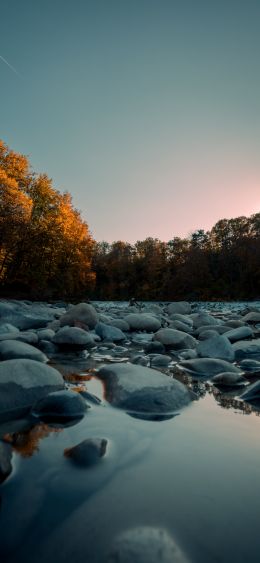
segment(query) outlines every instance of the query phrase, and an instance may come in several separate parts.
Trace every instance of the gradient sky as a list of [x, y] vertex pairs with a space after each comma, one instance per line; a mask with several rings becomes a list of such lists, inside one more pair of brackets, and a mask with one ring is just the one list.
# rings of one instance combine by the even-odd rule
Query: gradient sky
[[260, 212], [260, 0], [13, 0], [1, 4], [0, 33], [0, 54], [17, 72], [0, 59], [0, 137], [13, 149], [28, 155], [35, 171], [48, 173], [57, 189], [70, 191], [75, 206], [80, 209], [96, 240], [122, 240], [133, 242], [150, 236], [168, 240], [175, 236], [186, 236], [198, 228], [210, 229], [219, 219]]

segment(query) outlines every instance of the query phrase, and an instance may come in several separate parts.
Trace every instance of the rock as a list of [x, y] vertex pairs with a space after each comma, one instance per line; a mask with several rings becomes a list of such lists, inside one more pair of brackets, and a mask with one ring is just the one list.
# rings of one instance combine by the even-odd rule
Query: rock
[[95, 328], [95, 332], [100, 336], [102, 340], [106, 340], [114, 342], [119, 342], [125, 340], [126, 338], [125, 334], [120, 329], [110, 325], [107, 325], [101, 322], [97, 323], [97, 324]]
[[260, 372], [260, 361], [255, 360], [251, 359], [245, 359], [241, 361], [240, 364], [241, 369], [247, 372], [251, 372], [256, 373]]
[[260, 338], [250, 341], [239, 341], [232, 344], [233, 349], [235, 353], [235, 357], [238, 361], [240, 359], [247, 358], [260, 359]]
[[19, 329], [17, 328], [13, 325], [9, 323], [3, 323], [1, 324], [0, 325], [0, 335], [5, 335], [9, 333], [15, 334], [19, 334]]
[[192, 315], [193, 320], [193, 324], [194, 328], [198, 328], [202, 326], [206, 326], [217, 325], [219, 324], [219, 320], [212, 316], [204, 312], [202, 313], [196, 313]]
[[71, 307], [65, 314], [60, 317], [60, 325], [63, 326], [67, 325], [72, 326], [77, 322], [81, 323], [87, 326], [90, 330], [95, 328], [98, 321], [98, 315], [95, 309], [92, 305], [85, 303], [80, 303]]
[[12, 455], [12, 447], [1, 440], [0, 441], [0, 483], [2, 483], [8, 476], [11, 473], [12, 469], [11, 461]]
[[174, 320], [169, 323], [169, 328], [171, 328], [185, 332], [189, 333], [192, 332], [192, 327], [186, 323], [184, 323], [178, 320]]
[[153, 341], [145, 345], [144, 348], [145, 353], [149, 354], [150, 353], [156, 353], [160, 354], [165, 352], [165, 348], [163, 344], [161, 342], [157, 341]]
[[38, 344], [38, 337], [37, 333], [29, 331], [22, 331], [17, 335], [16, 340], [19, 341], [32, 345]]
[[222, 386], [227, 387], [241, 386], [247, 383], [247, 380], [241, 375], [236, 373], [230, 372], [224, 372], [213, 376], [212, 381], [215, 385], [222, 387]]
[[169, 364], [172, 360], [171, 356], [159, 354], [151, 354], [149, 355], [150, 361], [150, 366], [153, 367], [168, 367]]
[[49, 422], [74, 420], [83, 417], [88, 407], [82, 396], [78, 393], [67, 390], [63, 390], [61, 391], [53, 392], [42, 398], [32, 407], [32, 414], [44, 421]]
[[228, 338], [232, 343], [241, 340], [245, 338], [252, 338], [253, 334], [253, 332], [251, 328], [247, 326], [240, 326], [242, 327], [235, 328], [225, 333], [226, 338]]
[[64, 388], [64, 382], [60, 373], [55, 369], [45, 364], [29, 359], [12, 359], [0, 363], [0, 419], [3, 420], [18, 418], [27, 412], [31, 407], [35, 401], [46, 395], [50, 392]]
[[188, 563], [188, 560], [167, 532], [163, 529], [144, 526], [128, 530], [117, 537], [114, 541], [107, 556], [103, 563]]
[[192, 309], [191, 310], [191, 306], [188, 302], [180, 301], [178, 302], [172, 302], [168, 305], [167, 310], [168, 314], [170, 315], [175, 314], [179, 314], [186, 315], [191, 313]]
[[137, 365], [148, 366], [150, 363], [150, 358], [141, 354], [137, 354], [132, 357], [130, 361], [134, 364]]
[[249, 402], [253, 401], [260, 400], [260, 381], [258, 380], [247, 388], [245, 392], [239, 398]]
[[18, 328], [25, 331], [27, 330], [41, 328], [46, 326], [53, 319], [49, 315], [43, 316], [39, 316], [36, 314], [25, 314], [21, 312], [14, 312], [10, 318], [10, 322]]
[[129, 325], [126, 321], [127, 320], [121, 319], [112, 319], [108, 324], [117, 328], [121, 330], [122, 331], [127, 332], [130, 330], [130, 326]]
[[67, 326], [60, 329], [55, 335], [52, 342], [60, 348], [65, 349], [75, 349], [82, 350], [88, 348], [94, 347], [95, 343], [91, 334], [90, 333], [80, 328]]
[[14, 308], [11, 304], [0, 301], [0, 317], [6, 317], [12, 314], [14, 310]]
[[97, 464], [105, 456], [107, 447], [107, 439], [94, 438], [84, 440], [77, 445], [71, 448], [64, 449], [64, 455], [69, 458], [75, 463], [80, 466], [85, 467], [90, 467]]
[[3, 360], [15, 359], [20, 358], [25, 358], [33, 360], [40, 362], [47, 362], [48, 360], [47, 356], [42, 352], [34, 347], [28, 344], [14, 340], [7, 340], [0, 342], [0, 358]]
[[204, 340], [210, 339], [215, 337], [218, 336], [218, 332], [212, 329], [205, 329], [207, 330], [200, 331], [199, 336], [199, 340], [203, 341]]
[[177, 366], [184, 371], [194, 376], [206, 376], [209, 378], [220, 373], [225, 372], [231, 372], [239, 374], [243, 373], [236, 367], [228, 362], [224, 360], [219, 359], [207, 358], [200, 359], [199, 357], [194, 359], [182, 361]]
[[180, 359], [184, 360], [188, 359], [192, 359], [197, 358], [197, 354], [196, 350], [192, 349], [186, 349], [181, 351], [180, 351], [178, 355]]
[[212, 325], [214, 326], [206, 325], [202, 325], [196, 329], [194, 333], [196, 337], [197, 336], [200, 337], [200, 334], [206, 331], [207, 330], [211, 330], [217, 333], [218, 334], [224, 334], [230, 330], [227, 326], [221, 325]]
[[116, 407], [135, 412], [144, 413], [168, 413], [177, 411], [182, 407], [190, 403], [192, 396], [188, 389], [180, 382], [165, 375], [157, 371], [146, 367], [123, 363], [119, 364], [110, 364], [103, 367], [97, 372], [97, 376], [104, 381], [106, 391], [105, 394], [108, 401]]
[[158, 330], [161, 326], [161, 322], [156, 317], [151, 314], [141, 313], [135, 314], [137, 313], [131, 313], [131, 314], [126, 315], [125, 320], [128, 324], [129, 325], [131, 330], [144, 330], [150, 332], [154, 332]]
[[176, 321], [176, 320], [187, 325], [191, 328], [193, 327], [193, 321], [189, 316], [177, 313], [174, 313], [169, 315], [170, 319], [170, 321]]
[[249, 323], [255, 324], [260, 322], [260, 311], [253, 311], [248, 313], [244, 316], [243, 317], [243, 321]]
[[232, 346], [229, 340], [225, 336], [221, 335], [218, 335], [199, 342], [197, 346], [197, 353], [199, 357], [213, 358], [217, 358], [232, 362], [235, 356]]
[[48, 341], [52, 341], [55, 335], [55, 331], [49, 328], [45, 328], [47, 329], [41, 329], [37, 331], [38, 339], [39, 341], [43, 340]]
[[236, 319], [231, 319], [226, 321], [225, 322], [225, 326], [229, 328], [237, 328], [245, 326], [245, 324], [242, 320]]
[[154, 340], [157, 340], [163, 344], [167, 348], [171, 348], [177, 350], [188, 348], [196, 348], [197, 342], [195, 338], [188, 334], [184, 332], [177, 330], [169, 328], [163, 328], [156, 332], [154, 336]]

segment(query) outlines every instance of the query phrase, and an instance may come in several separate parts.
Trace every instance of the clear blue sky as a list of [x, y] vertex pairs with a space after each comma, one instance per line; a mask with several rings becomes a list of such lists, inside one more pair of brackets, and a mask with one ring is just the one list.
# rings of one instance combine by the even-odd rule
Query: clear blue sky
[[96, 239], [137, 241], [151, 235], [167, 241], [175, 235], [184, 236], [198, 228], [211, 228], [218, 219], [252, 214], [260, 211], [260, 0], [103, 0], [13, 0], [1, 4], [0, 33], [0, 53], [17, 71], [19, 76], [0, 58], [1, 121], [0, 137], [14, 149], [29, 156], [33, 167], [38, 172], [45, 172], [52, 178], [56, 188], [69, 191]]

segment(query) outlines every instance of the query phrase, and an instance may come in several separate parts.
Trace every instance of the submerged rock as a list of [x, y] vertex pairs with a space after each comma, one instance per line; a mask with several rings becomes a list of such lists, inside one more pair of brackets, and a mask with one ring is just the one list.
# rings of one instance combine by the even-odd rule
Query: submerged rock
[[240, 397], [242, 399], [249, 402], [252, 401], [256, 401], [254, 400], [260, 401], [260, 381], [256, 381], [256, 382], [249, 386], [247, 389]]
[[80, 466], [85, 467], [90, 467], [97, 464], [105, 456], [107, 447], [107, 439], [93, 438], [91, 439], [87, 439], [81, 442], [77, 445], [71, 448], [64, 449], [64, 455], [69, 458], [75, 463]]
[[142, 413], [168, 413], [177, 411], [184, 406], [189, 404], [193, 398], [191, 393], [183, 384], [176, 380], [169, 377], [162, 373], [152, 369], [127, 363], [128, 364], [112, 364], [102, 367], [97, 374], [104, 382], [106, 399], [114, 406], [127, 410]]
[[180, 369], [194, 376], [212, 377], [214, 375], [224, 372], [231, 372], [235, 373], [240, 374], [242, 373], [240, 369], [226, 361], [225, 360], [209, 358], [201, 358], [203, 359], [195, 358], [197, 359], [186, 360], [179, 363], [178, 366]]
[[104, 563], [188, 563], [188, 559], [183, 553], [166, 530], [158, 528], [148, 527], [144, 526], [128, 530], [117, 537], [114, 541]]
[[0, 363], [0, 420], [7, 420], [19, 417], [31, 408], [35, 401], [46, 395], [52, 391], [59, 390], [64, 388], [64, 381], [60, 373], [55, 369], [45, 364], [29, 359], [14, 359], [4, 361]]

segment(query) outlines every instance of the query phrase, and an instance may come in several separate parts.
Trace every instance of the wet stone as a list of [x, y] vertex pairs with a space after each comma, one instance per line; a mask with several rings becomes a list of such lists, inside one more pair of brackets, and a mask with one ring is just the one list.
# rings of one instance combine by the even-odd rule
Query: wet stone
[[10, 445], [0, 440], [0, 483], [2, 483], [8, 476], [11, 473], [12, 469], [11, 461], [12, 455], [12, 449]]
[[64, 452], [65, 457], [70, 458], [73, 462], [79, 466], [84, 467], [90, 467], [99, 463], [106, 453], [107, 447], [107, 440], [103, 438], [93, 438], [91, 439], [87, 439], [81, 442], [77, 445], [71, 448], [67, 448]]
[[33, 416], [37, 417], [45, 421], [64, 421], [72, 419], [77, 419], [83, 417], [88, 407], [82, 396], [78, 393], [67, 390], [62, 391], [53, 392], [37, 402], [33, 407], [32, 412]]

